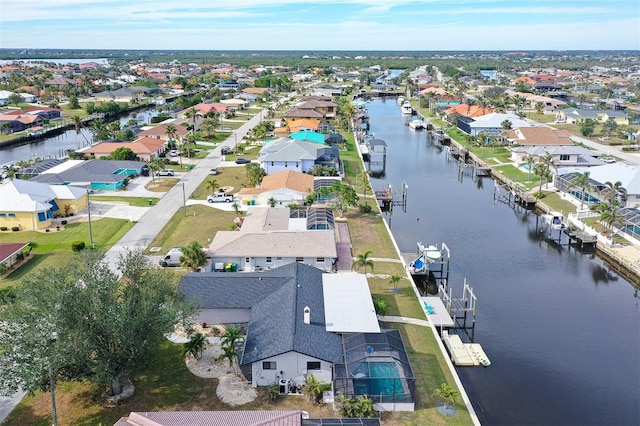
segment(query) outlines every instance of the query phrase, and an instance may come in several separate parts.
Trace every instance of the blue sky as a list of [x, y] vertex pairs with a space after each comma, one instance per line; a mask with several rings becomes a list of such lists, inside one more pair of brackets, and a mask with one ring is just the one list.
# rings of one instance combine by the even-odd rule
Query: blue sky
[[289, 0], [0, 0], [0, 48], [162, 49], [237, 50], [557, 50], [640, 49], [640, 0], [421, 0], [317, 0], [313, 2]]

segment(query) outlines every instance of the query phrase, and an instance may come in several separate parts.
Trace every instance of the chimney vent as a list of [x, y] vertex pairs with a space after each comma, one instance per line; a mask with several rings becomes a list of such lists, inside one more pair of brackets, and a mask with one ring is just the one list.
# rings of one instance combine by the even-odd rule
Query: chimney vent
[[307, 306], [305, 306], [304, 311], [304, 323], [306, 324], [310, 324], [310, 308]]

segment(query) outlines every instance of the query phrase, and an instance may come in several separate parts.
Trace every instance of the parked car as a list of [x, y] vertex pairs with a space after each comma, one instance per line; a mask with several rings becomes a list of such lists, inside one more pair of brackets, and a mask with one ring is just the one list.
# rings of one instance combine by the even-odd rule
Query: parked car
[[217, 168], [211, 168], [209, 172], [210, 175], [217, 175], [219, 172]]
[[222, 146], [221, 149], [221, 154], [224, 155], [228, 155], [233, 153], [233, 152], [229, 146]]
[[215, 194], [209, 195], [207, 198], [207, 202], [211, 203], [218, 202], [230, 202], [234, 201], [234, 197], [232, 194], [222, 193], [217, 193]]
[[175, 157], [179, 155], [178, 154], [177, 150], [171, 150], [169, 154], [171, 157]]
[[603, 162], [611, 164], [611, 163], [615, 163], [616, 161], [614, 157], [600, 157], [600, 158]]
[[174, 176], [175, 174], [175, 173], [174, 169], [170, 169], [170, 168], [168, 169], [163, 169], [157, 172], [157, 176]]
[[236, 165], [237, 164], [246, 164], [251, 163], [251, 160], [250, 160], [246, 158], [240, 157], [235, 160]]

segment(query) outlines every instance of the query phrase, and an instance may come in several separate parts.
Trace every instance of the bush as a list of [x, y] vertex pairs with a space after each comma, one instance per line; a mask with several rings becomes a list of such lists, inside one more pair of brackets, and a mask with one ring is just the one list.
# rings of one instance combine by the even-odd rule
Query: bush
[[369, 205], [365, 204], [359, 204], [359, 209], [360, 213], [371, 213], [372, 209], [373, 208]]
[[7, 264], [3, 262], [4, 263], [0, 263], [0, 275], [3, 275], [8, 269], [8, 268]]
[[15, 232], [16, 232], [20, 230], [20, 227], [19, 226], [15, 226], [10, 229]]
[[[14, 287], [10, 286], [0, 289], [0, 305], [7, 304], [15, 300], [16, 296], [16, 292]], [[0, 274], [4, 274], [6, 271], [6, 269], [3, 272], [2, 267], [3, 266], [6, 268], [6, 266], [3, 262], [0, 266]]]
[[72, 242], [72, 249], [74, 252], [78, 252], [84, 249], [86, 246], [84, 241], [76, 241]]
[[63, 225], [65, 225], [69, 222], [66, 220], [62, 220], [61, 223]]
[[9, 228], [5, 226], [1, 226], [3, 227], [0, 227], [0, 231], [7, 231], [8, 229]]

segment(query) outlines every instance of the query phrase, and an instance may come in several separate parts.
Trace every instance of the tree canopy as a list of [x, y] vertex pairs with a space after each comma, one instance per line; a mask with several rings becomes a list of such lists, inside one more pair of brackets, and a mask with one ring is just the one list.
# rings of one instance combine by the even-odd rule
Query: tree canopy
[[103, 260], [103, 253], [96, 250], [85, 250], [71, 257], [67, 263], [57, 268], [47, 268], [27, 276], [17, 290], [15, 299], [0, 311], [0, 347], [2, 351], [0, 358], [0, 394], [10, 395], [19, 389], [30, 391], [46, 387], [49, 367], [55, 378], [85, 379], [100, 385], [111, 394], [119, 394], [121, 381], [140, 371], [150, 358], [150, 354], [179, 320], [193, 313], [192, 307], [178, 297], [174, 278], [164, 270], [152, 267], [141, 251], [134, 251], [121, 255], [117, 264], [121, 277]]
[[109, 159], [114, 160], [126, 160], [139, 161], [138, 157], [130, 148], [126, 147], [119, 147], [112, 152], [109, 156]]

